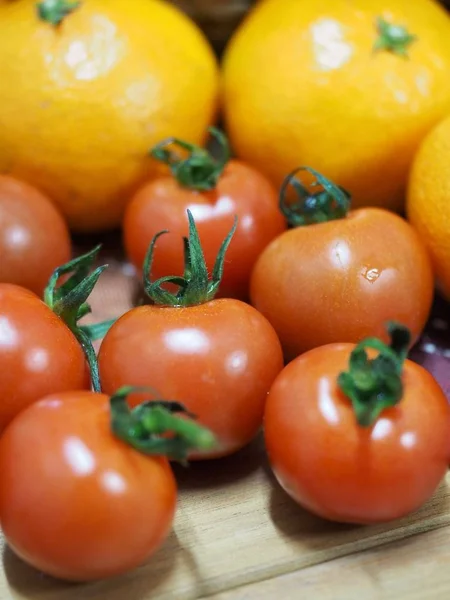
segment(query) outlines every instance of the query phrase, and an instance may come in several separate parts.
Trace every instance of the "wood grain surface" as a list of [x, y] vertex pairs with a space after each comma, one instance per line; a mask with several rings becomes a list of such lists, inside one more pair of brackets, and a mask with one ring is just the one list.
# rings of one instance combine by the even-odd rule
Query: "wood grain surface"
[[[368, 598], [427, 598], [450, 598], [450, 579], [446, 551], [450, 533], [450, 475], [430, 501], [417, 512], [407, 518], [386, 525], [363, 527], [337, 525], [318, 519], [299, 508], [278, 486], [271, 475], [260, 436], [248, 447], [233, 457], [214, 462], [194, 464], [187, 468], [174, 466], [180, 489], [179, 507], [173, 531], [166, 543], [150, 562], [124, 577], [88, 585], [71, 585], [55, 581], [26, 566], [6, 547], [2, 547], [3, 569], [0, 574], [0, 600], [187, 600], [210, 597], [220, 600], [267, 600], [280, 596], [283, 600], [298, 599], [308, 592], [308, 598], [323, 600], [339, 598], [351, 600], [363, 594]], [[140, 287], [133, 269], [121, 260], [118, 240], [112, 236], [105, 244], [104, 257], [110, 264], [92, 298], [93, 320], [118, 316], [140, 298]], [[437, 302], [428, 330], [415, 350], [415, 357], [438, 376], [443, 387], [449, 390], [448, 321], [448, 304]]]

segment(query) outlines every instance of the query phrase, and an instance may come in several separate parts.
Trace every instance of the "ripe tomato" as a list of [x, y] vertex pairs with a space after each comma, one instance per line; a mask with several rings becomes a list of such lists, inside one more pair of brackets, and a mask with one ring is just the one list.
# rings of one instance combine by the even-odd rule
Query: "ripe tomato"
[[[170, 232], [160, 240], [153, 262], [152, 275], [157, 278], [170, 274], [181, 274], [183, 270], [183, 236], [187, 235], [188, 229], [187, 209], [190, 209], [196, 221], [208, 269], [211, 270], [223, 239], [231, 228], [235, 214], [239, 219], [239, 224], [229, 248], [219, 296], [247, 299], [249, 278], [256, 259], [269, 242], [286, 229], [285, 219], [278, 209], [277, 192], [270, 182], [260, 173], [244, 163], [234, 160], [219, 165], [203, 150], [187, 145], [192, 151], [191, 157], [182, 163], [182, 174], [174, 168], [174, 175], [161, 177], [147, 184], [136, 193], [127, 208], [124, 219], [124, 243], [128, 256], [137, 269], [141, 269], [150, 241], [157, 232], [166, 229]], [[207, 182], [200, 178], [186, 180], [185, 173], [186, 162], [197, 158], [199, 151], [204, 160], [208, 161], [205, 175]], [[215, 173], [210, 183], [211, 171], [215, 169]], [[192, 168], [198, 169], [198, 161]]]
[[0, 282], [13, 283], [27, 288], [41, 296], [49, 278], [55, 268], [69, 260], [71, 253], [71, 243], [68, 229], [63, 218], [47, 197], [32, 186], [6, 175], [0, 175]]
[[33, 293], [23, 288], [10, 284], [0, 284], [0, 366], [1, 370], [0, 387], [0, 433], [14, 416], [26, 407], [49, 393], [58, 392], [74, 389], [87, 389], [89, 385], [89, 375], [85, 357], [82, 349], [75, 336], [61, 319]]
[[305, 508], [322, 517], [337, 521], [366, 524], [387, 521], [401, 517], [418, 508], [431, 496], [446, 473], [450, 454], [450, 410], [446, 397], [433, 377], [420, 366], [406, 359], [401, 377], [403, 392], [397, 405], [384, 408], [371, 425], [359, 426], [351, 401], [338, 385], [338, 375], [346, 370], [351, 352], [356, 348], [353, 344], [332, 344], [311, 350], [289, 363], [276, 379], [270, 391], [265, 412], [265, 440], [270, 461], [278, 481], [288, 494]]
[[173, 520], [176, 500], [176, 484], [167, 459], [162, 457], [145, 456], [115, 437], [110, 430], [110, 410], [108, 396], [91, 392], [74, 391], [49, 396], [36, 403], [20, 414], [5, 431], [0, 441], [0, 512], [3, 531], [8, 543], [17, 554], [34, 567], [56, 577], [74, 581], [86, 581], [115, 575], [136, 567], [153, 554], [167, 536]]
[[293, 228], [273, 240], [258, 259], [251, 278], [250, 289], [251, 302], [271, 323], [277, 332], [288, 360], [312, 348], [335, 342], [357, 342], [369, 335], [384, 336], [384, 322], [394, 319], [405, 324], [412, 332], [415, 340], [420, 334], [430, 313], [434, 288], [432, 269], [425, 247], [415, 231], [404, 219], [383, 209], [367, 208], [352, 211], [342, 218]]
[[[190, 453], [189, 458], [213, 458], [230, 454], [240, 449], [254, 437], [261, 425], [266, 396], [272, 382], [283, 366], [282, 351], [275, 332], [266, 319], [250, 306], [238, 300], [219, 299], [196, 306], [182, 307], [142, 306], [129, 311], [113, 325], [103, 340], [99, 353], [99, 368], [103, 389], [107, 394], [124, 385], [152, 386], [164, 397], [179, 401], [216, 435], [219, 445], [215, 450]], [[132, 405], [138, 404], [142, 398], [138, 393], [129, 397]]]
[[[168, 276], [152, 282], [148, 275], [151, 271], [155, 245], [164, 232], [157, 233], [151, 242], [144, 266], [144, 289], [154, 305], [138, 307], [125, 314], [110, 328], [101, 345], [98, 359], [103, 388], [108, 393], [125, 385], [151, 387], [164, 397], [181, 403], [199, 419], [199, 423], [211, 430], [217, 440], [216, 448], [189, 453], [189, 458], [214, 458], [230, 454], [240, 449], [252, 439], [260, 428], [268, 389], [283, 365], [282, 350], [276, 334], [268, 321], [252, 307], [236, 299], [214, 299], [222, 275], [226, 252], [237, 226], [237, 221], [221, 245], [210, 279], [192, 213], [188, 209], [189, 236], [185, 241], [185, 268], [183, 276]], [[133, 394], [129, 401], [134, 405], [141, 403], [141, 396]], [[179, 288], [176, 294], [165, 290], [168, 282]]]

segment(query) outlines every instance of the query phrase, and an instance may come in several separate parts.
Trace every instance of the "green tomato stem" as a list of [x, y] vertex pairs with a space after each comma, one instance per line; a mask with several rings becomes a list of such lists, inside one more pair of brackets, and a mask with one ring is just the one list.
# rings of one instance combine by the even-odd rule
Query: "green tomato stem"
[[[97, 338], [100, 333], [104, 334], [108, 328], [112, 325], [112, 321], [108, 321], [91, 326], [79, 326], [79, 320], [91, 312], [91, 308], [87, 301], [101, 274], [106, 269], [108, 265], [99, 266], [91, 272], [101, 246], [98, 246], [91, 251], [55, 269], [44, 292], [44, 301], [55, 314], [61, 318], [72, 332], [80, 344], [86, 357], [90, 370], [93, 390], [98, 392], [101, 390], [97, 359], [92, 344], [92, 340]], [[58, 282], [63, 275], [71, 275], [62, 285], [58, 286]]]
[[[320, 223], [345, 217], [350, 209], [351, 198], [349, 193], [341, 187], [337, 185], [315, 170], [306, 166], [301, 166], [290, 173], [284, 180], [281, 187], [279, 197], [279, 208], [291, 226], [296, 227]], [[306, 172], [313, 176], [313, 181], [305, 185], [299, 178], [299, 174]], [[290, 202], [287, 197], [289, 188], [293, 189], [297, 197], [296, 202]]]
[[[402, 374], [404, 362], [407, 357], [411, 339], [410, 331], [404, 326], [394, 322], [391, 322], [386, 326], [392, 340], [389, 346], [377, 338], [368, 338], [360, 342], [351, 353], [349, 363], [349, 370], [340, 374], [338, 378], [338, 385], [343, 393], [349, 398], [352, 404], [358, 424], [363, 427], [371, 427], [385, 409], [397, 405], [403, 397], [403, 389]], [[370, 348], [379, 352], [375, 359], [369, 359], [366, 350]]]
[[[200, 191], [209, 191], [215, 189], [224, 169], [230, 158], [230, 150], [228, 140], [224, 133], [216, 128], [212, 127], [208, 130], [220, 147], [221, 158], [217, 160], [204, 148], [186, 142], [177, 138], [169, 138], [159, 143], [150, 151], [150, 155], [155, 159], [167, 165], [180, 185], [189, 189]], [[173, 149], [174, 145], [189, 153], [185, 158], [180, 157]]]
[[185, 407], [180, 403], [156, 399], [147, 401], [130, 410], [126, 399], [131, 393], [144, 392], [155, 395], [154, 389], [128, 386], [120, 389], [110, 398], [111, 416], [111, 427], [114, 435], [138, 451], [147, 455], [165, 455], [170, 459], [185, 462], [190, 450], [208, 450], [214, 448], [216, 441], [214, 435], [206, 428], [195, 422], [192, 415], [186, 411]]

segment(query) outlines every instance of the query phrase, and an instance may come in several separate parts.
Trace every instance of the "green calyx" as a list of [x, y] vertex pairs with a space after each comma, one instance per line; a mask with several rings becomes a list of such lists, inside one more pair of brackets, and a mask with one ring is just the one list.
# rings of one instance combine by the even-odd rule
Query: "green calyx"
[[[337, 185], [315, 170], [306, 166], [301, 166], [290, 173], [284, 180], [280, 189], [279, 202], [280, 209], [290, 225], [294, 227], [315, 224], [338, 219], [345, 217], [350, 209], [351, 198], [349, 193], [341, 187]], [[299, 179], [298, 174], [306, 172], [313, 176], [313, 181], [305, 184]], [[293, 189], [297, 197], [294, 202], [290, 202], [287, 197], [289, 188]]]
[[[384, 409], [395, 406], [401, 401], [403, 393], [402, 373], [403, 365], [408, 353], [411, 337], [409, 330], [404, 326], [391, 321], [386, 327], [392, 340], [389, 346], [376, 338], [369, 338], [359, 343], [352, 352], [349, 361], [349, 370], [340, 374], [338, 378], [338, 384], [341, 390], [351, 401], [358, 424], [363, 427], [368, 427], [374, 424]], [[366, 351], [368, 347], [380, 352], [375, 358], [369, 359]]]
[[390, 23], [380, 17], [377, 20], [377, 29], [379, 36], [375, 42], [374, 47], [374, 51], [387, 51], [406, 58], [408, 57], [408, 47], [417, 40], [417, 36], [410, 34], [406, 28], [402, 26]]
[[36, 7], [39, 18], [44, 21], [56, 26], [61, 24], [65, 17], [77, 9], [81, 5], [81, 1], [55, 0], [44, 0], [37, 3]]
[[[170, 138], [159, 143], [150, 151], [150, 155], [157, 160], [169, 166], [171, 172], [181, 186], [198, 191], [209, 191], [214, 189], [224, 169], [230, 158], [230, 150], [228, 141], [224, 133], [212, 126], [208, 131], [219, 146], [221, 158], [216, 160], [208, 150], [175, 138]], [[185, 158], [173, 150], [174, 145], [189, 153]]]
[[138, 451], [147, 455], [156, 455], [165, 456], [172, 460], [185, 462], [188, 454], [192, 450], [210, 450], [217, 444], [214, 435], [207, 429], [194, 421], [194, 416], [189, 413], [181, 403], [156, 399], [147, 401], [132, 409], [128, 407], [127, 398], [130, 393], [143, 392], [154, 395], [154, 391], [147, 388], [123, 387], [110, 398], [111, 422], [111, 428], [114, 435]]
[[[213, 270], [211, 278], [209, 276], [197, 229], [191, 211], [187, 210], [189, 225], [189, 238], [184, 237], [184, 276], [166, 276], [152, 282], [150, 276], [155, 248], [158, 238], [169, 232], [165, 230], [156, 234], [151, 241], [143, 266], [144, 283], [144, 289], [147, 295], [154, 304], [169, 306], [191, 306], [204, 303], [213, 299], [219, 288], [223, 274], [225, 255], [237, 226], [237, 216], [232, 228], [220, 247]], [[166, 284], [175, 284], [178, 288], [177, 293], [171, 293], [162, 286]]]
[[[106, 269], [107, 265], [100, 266], [92, 271], [94, 263], [100, 249], [99, 245], [91, 251], [55, 269], [44, 292], [44, 301], [51, 310], [62, 319], [78, 340], [83, 349], [90, 368], [93, 390], [100, 391], [100, 385], [97, 361], [92, 341], [103, 337], [114, 322], [114, 319], [90, 326], [80, 326], [78, 321], [91, 312], [91, 308], [87, 301], [102, 272]], [[64, 283], [58, 286], [60, 278], [66, 275], [71, 275]]]

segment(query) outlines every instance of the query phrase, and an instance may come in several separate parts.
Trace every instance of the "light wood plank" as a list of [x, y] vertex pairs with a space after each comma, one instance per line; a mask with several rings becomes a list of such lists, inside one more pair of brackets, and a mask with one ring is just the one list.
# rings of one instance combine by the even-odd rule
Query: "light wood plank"
[[374, 549], [312, 567], [293, 573], [209, 597], [210, 600], [272, 600], [277, 597], [286, 600], [297, 600], [304, 597], [316, 600], [385, 600], [448, 600], [450, 596], [450, 575], [449, 560], [450, 528], [446, 527], [435, 531], [425, 533]]

